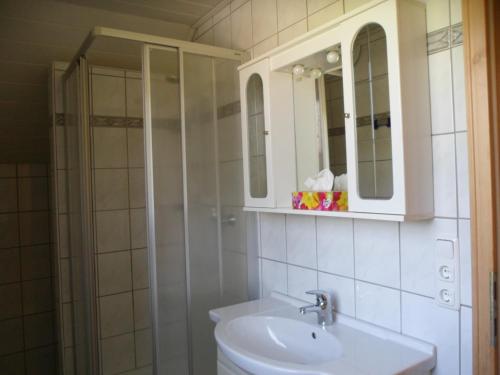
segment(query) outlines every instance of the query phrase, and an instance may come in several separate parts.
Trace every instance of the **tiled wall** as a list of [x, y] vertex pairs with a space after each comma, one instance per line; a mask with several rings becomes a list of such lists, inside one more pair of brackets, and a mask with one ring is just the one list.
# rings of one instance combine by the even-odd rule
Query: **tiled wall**
[[[428, 0], [427, 5], [427, 25], [429, 40], [429, 56], [434, 182], [435, 219], [426, 221], [402, 223], [266, 214], [260, 216], [260, 267], [262, 292], [265, 296], [272, 290], [276, 290], [304, 299], [303, 291], [317, 287], [332, 290], [336, 298], [337, 309], [342, 313], [437, 344], [438, 362], [435, 374], [471, 374], [471, 269], [470, 226], [464, 82], [460, 0]], [[367, 0], [235, 0], [220, 8], [197, 31], [194, 38], [199, 42], [246, 50], [256, 56], [354, 8]], [[434, 258], [435, 238], [440, 235], [446, 235], [458, 238], [460, 242], [461, 306], [459, 312], [439, 307], [434, 303]]]
[[146, 242], [145, 183], [142, 117], [142, 88], [140, 74], [119, 70], [92, 68], [91, 81], [92, 105], [91, 112], [93, 195], [96, 247], [95, 251], [97, 272], [97, 287], [102, 367], [102, 374], [115, 374], [150, 366], [152, 362], [150, 317], [149, 308], [149, 283]]
[[47, 164], [0, 164], [0, 374], [17, 375], [56, 374], [56, 340], [54, 332], [54, 308], [52, 290], [52, 267], [49, 230], [49, 206]]

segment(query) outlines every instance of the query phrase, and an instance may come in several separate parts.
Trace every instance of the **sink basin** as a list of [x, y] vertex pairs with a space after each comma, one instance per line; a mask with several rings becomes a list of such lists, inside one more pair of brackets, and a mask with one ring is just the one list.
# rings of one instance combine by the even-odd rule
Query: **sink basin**
[[234, 370], [223, 373], [266, 375], [414, 375], [430, 374], [436, 363], [435, 346], [413, 338], [338, 314], [333, 325], [324, 328], [317, 324], [317, 319], [314, 314], [300, 315], [298, 308], [303, 303], [286, 296], [274, 294], [271, 297], [216, 309], [210, 311], [210, 317], [216, 323], [215, 336], [219, 350], [218, 360], [224, 367]]
[[279, 374], [288, 373], [306, 374], [304, 366], [310, 367], [320, 365], [338, 358], [342, 355], [342, 346], [338, 339], [331, 333], [316, 325], [289, 318], [268, 316], [243, 316], [217, 325], [215, 335], [217, 342], [222, 350], [230, 359], [241, 367], [253, 373]]

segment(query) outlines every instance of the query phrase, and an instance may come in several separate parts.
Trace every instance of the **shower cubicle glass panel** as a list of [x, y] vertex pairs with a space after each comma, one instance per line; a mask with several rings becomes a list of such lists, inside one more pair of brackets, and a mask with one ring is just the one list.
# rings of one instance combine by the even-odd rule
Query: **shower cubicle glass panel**
[[146, 154], [148, 202], [149, 257], [152, 289], [153, 333], [155, 340], [155, 356], [156, 374], [188, 374], [189, 355], [188, 348], [188, 328], [186, 270], [184, 220], [183, 170], [179, 75], [180, 77], [178, 50], [163, 48], [146, 48], [144, 72], [144, 85], [146, 97], [145, 120]]
[[[146, 152], [147, 158], [150, 261], [156, 264], [152, 273], [153, 293], [153, 312], [156, 322], [156, 349], [158, 374], [169, 374], [166, 369], [176, 366], [175, 374], [216, 375], [216, 344], [212, 334], [214, 326], [208, 315], [209, 310], [227, 304], [248, 300], [247, 273], [247, 259], [244, 232], [245, 219], [242, 212], [241, 161], [237, 67], [237, 61], [149, 46], [145, 48], [144, 69], [146, 100]], [[162, 293], [162, 289], [175, 291], [175, 294]], [[171, 317], [174, 311], [184, 312], [175, 317]], [[180, 97], [174, 97], [175, 90], [180, 90]], [[161, 256], [166, 262], [158, 261]]]

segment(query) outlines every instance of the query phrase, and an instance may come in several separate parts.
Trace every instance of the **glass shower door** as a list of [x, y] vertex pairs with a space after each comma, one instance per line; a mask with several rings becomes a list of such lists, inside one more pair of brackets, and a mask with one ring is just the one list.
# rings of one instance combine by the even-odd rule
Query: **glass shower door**
[[143, 69], [145, 99], [145, 131], [148, 221], [148, 241], [152, 302], [155, 374], [170, 374], [187, 375], [189, 371], [188, 325], [185, 244], [184, 231], [184, 197], [180, 89], [179, 79], [180, 73], [178, 49], [145, 46]]

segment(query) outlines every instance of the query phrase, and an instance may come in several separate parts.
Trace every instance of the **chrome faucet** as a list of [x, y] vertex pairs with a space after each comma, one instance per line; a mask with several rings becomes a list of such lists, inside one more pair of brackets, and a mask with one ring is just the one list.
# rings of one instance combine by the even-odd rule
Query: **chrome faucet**
[[316, 303], [311, 305], [300, 307], [299, 311], [301, 315], [311, 312], [316, 312], [318, 319], [318, 324], [324, 326], [328, 326], [333, 324], [333, 312], [332, 299], [329, 293], [325, 291], [321, 290], [312, 290], [305, 293], [311, 295], [316, 295]]

